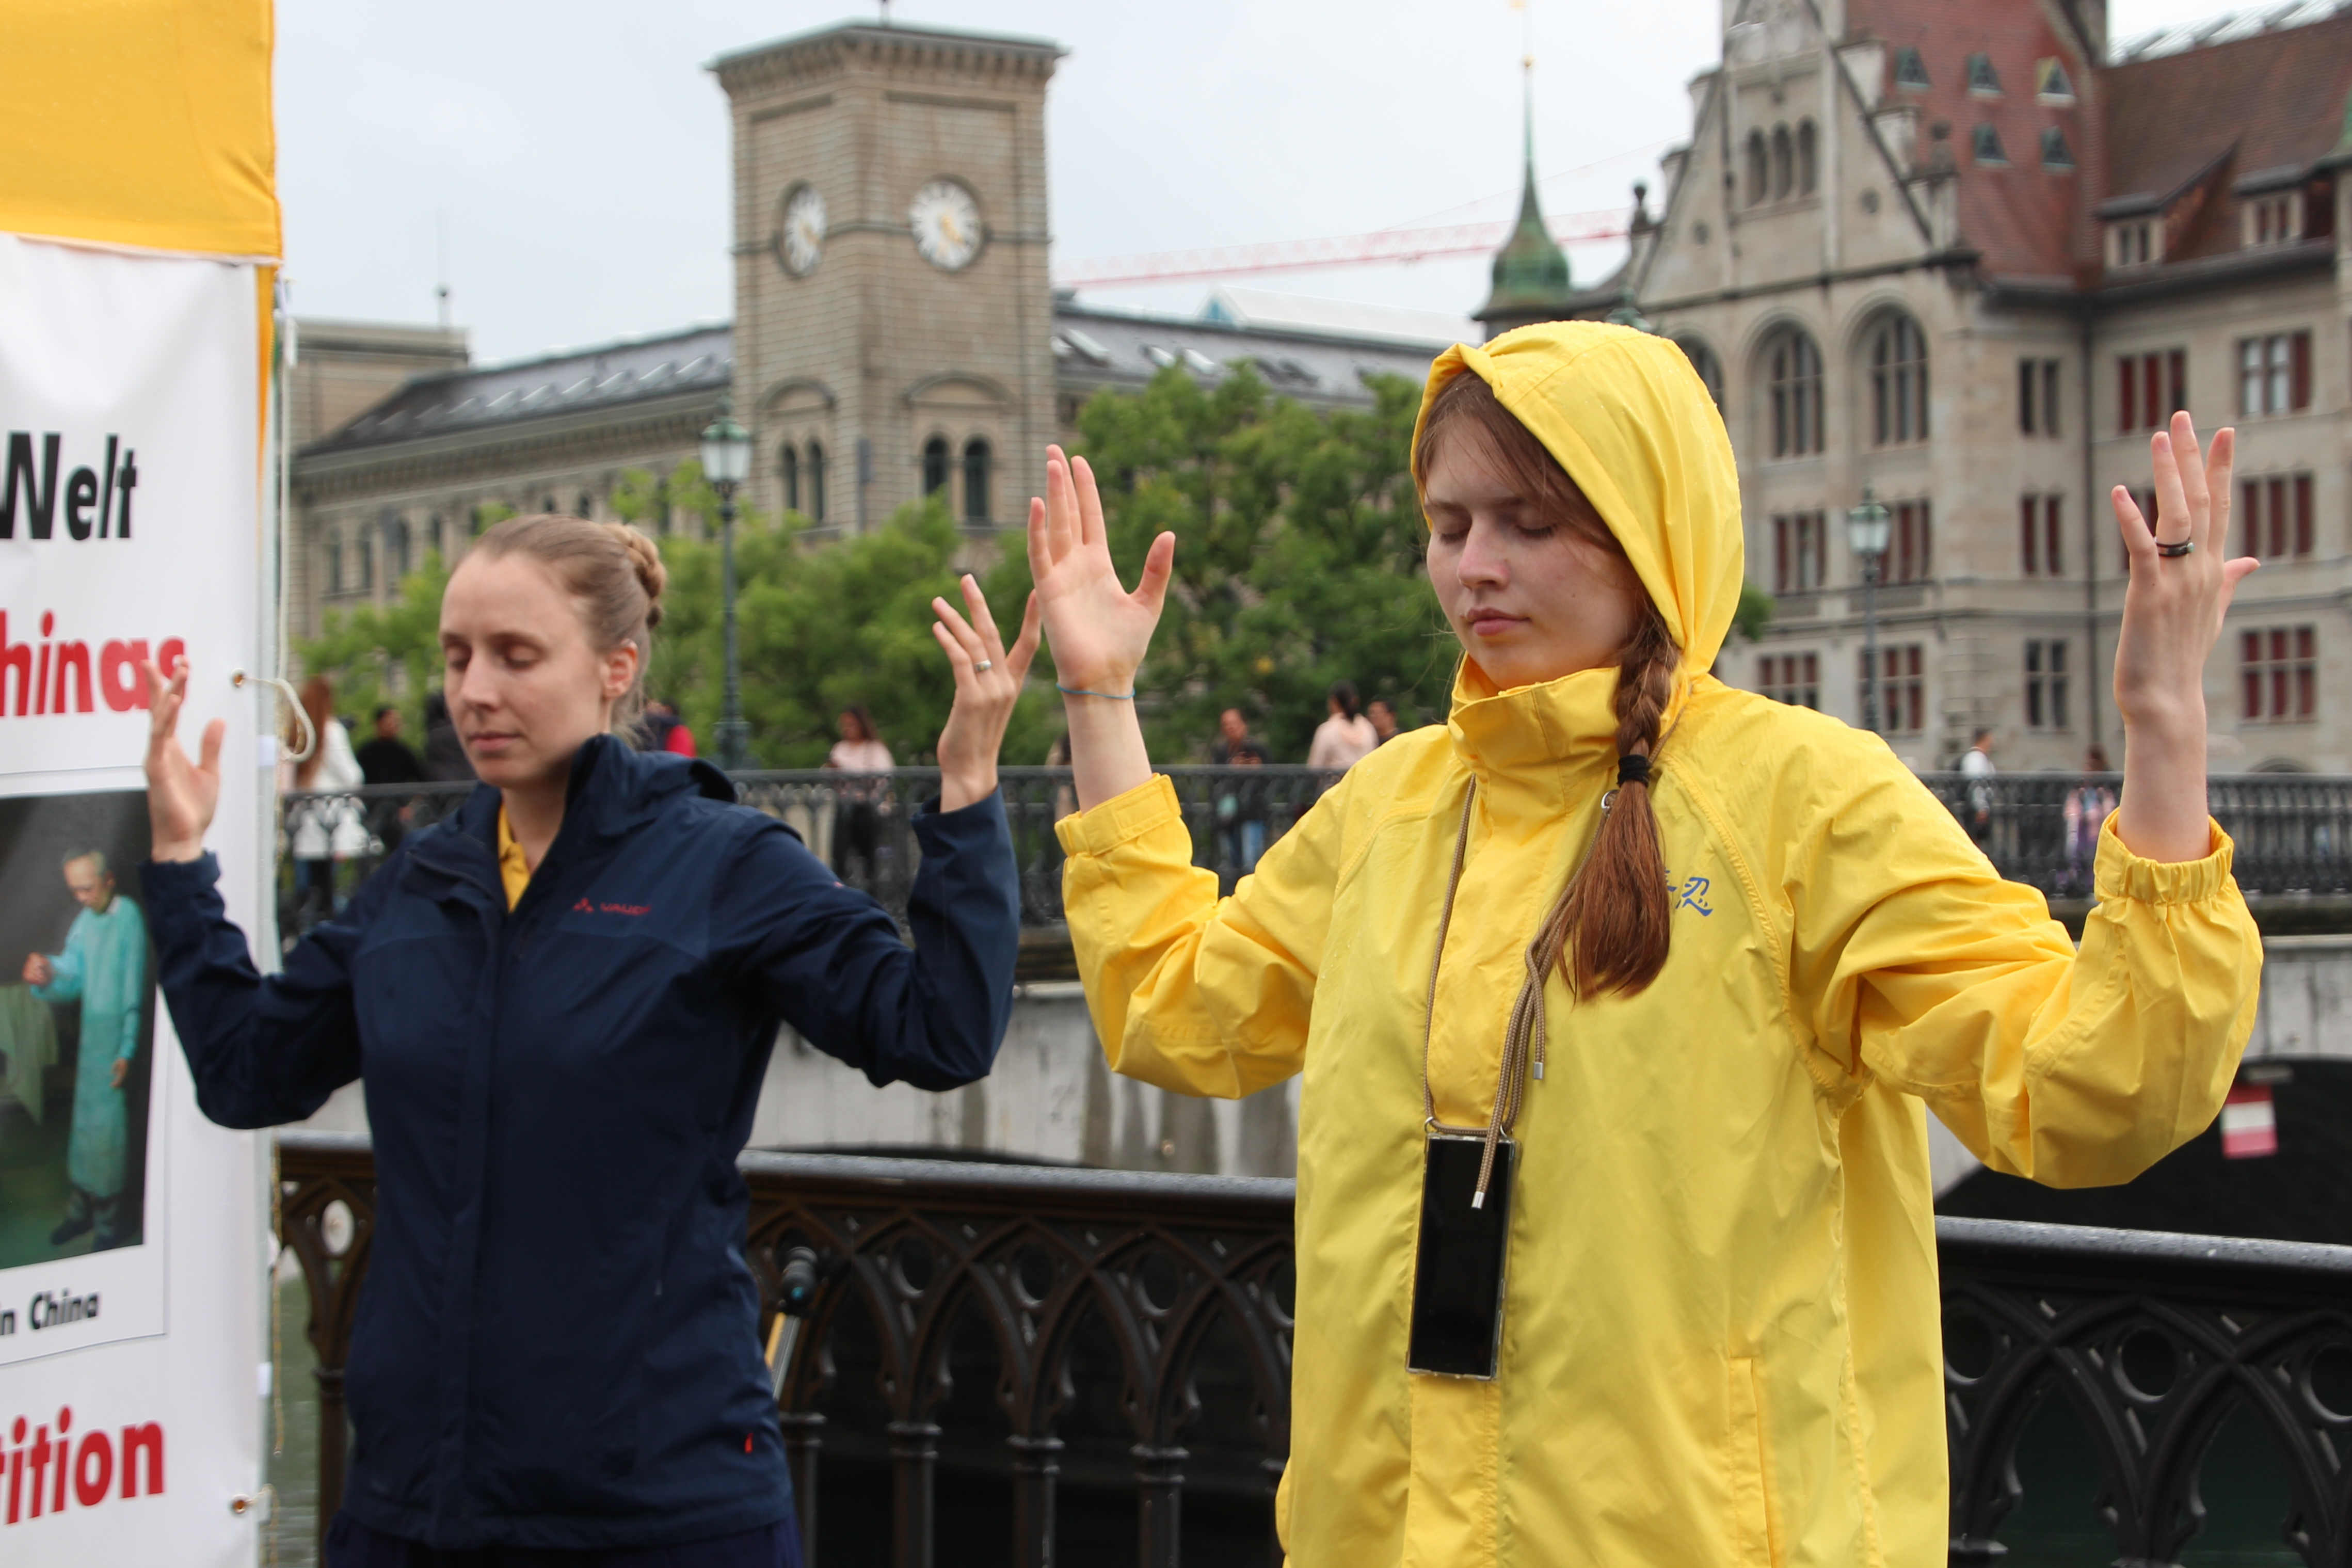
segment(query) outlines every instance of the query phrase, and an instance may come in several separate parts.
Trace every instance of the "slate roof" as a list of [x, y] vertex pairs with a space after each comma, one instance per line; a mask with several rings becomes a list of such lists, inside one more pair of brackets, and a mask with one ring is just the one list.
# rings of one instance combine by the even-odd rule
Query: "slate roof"
[[[713, 398], [731, 388], [734, 363], [730, 325], [704, 325], [674, 333], [417, 378], [302, 452], [304, 457], [327, 457], [404, 442], [599, 412], [621, 416], [634, 407], [688, 395]], [[1386, 372], [1418, 381], [1447, 342], [1117, 311], [1061, 301], [1055, 307], [1052, 343], [1058, 380], [1080, 391], [1108, 385], [1141, 386], [1168, 363], [1181, 363], [1203, 380], [1215, 381], [1239, 359], [1252, 359], [1275, 392], [1318, 404], [1370, 402], [1365, 375]]]
[[730, 387], [734, 365], [730, 325], [704, 325], [661, 336], [617, 342], [591, 348], [417, 378], [303, 451], [305, 456], [322, 455], [594, 410], [614, 411], [686, 395], [716, 395]]

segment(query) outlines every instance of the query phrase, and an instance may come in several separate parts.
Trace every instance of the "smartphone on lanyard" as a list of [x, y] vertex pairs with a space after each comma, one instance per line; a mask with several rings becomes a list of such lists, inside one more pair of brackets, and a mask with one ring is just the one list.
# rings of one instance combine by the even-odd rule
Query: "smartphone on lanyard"
[[1517, 1149], [1512, 1139], [1500, 1139], [1484, 1202], [1473, 1206], [1486, 1143], [1485, 1135], [1432, 1131], [1427, 1138], [1408, 1356], [1409, 1371], [1439, 1375], [1490, 1380], [1496, 1376]]

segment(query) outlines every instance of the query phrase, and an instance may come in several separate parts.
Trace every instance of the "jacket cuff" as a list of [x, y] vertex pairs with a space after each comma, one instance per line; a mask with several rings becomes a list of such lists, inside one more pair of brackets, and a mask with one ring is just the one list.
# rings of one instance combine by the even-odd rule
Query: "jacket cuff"
[[996, 832], [1010, 836], [1002, 786], [978, 800], [954, 811], [941, 811], [941, 798], [936, 795], [921, 803], [909, 821], [919, 844], [927, 849], [975, 841]]
[[2139, 857], [2124, 845], [2117, 833], [2118, 814], [2109, 816], [2100, 832], [2095, 860], [2095, 881], [2100, 900], [2123, 899], [2157, 905], [2188, 904], [2211, 899], [2231, 884], [2234, 844], [2218, 824], [2209, 817], [2209, 849], [2204, 858], [2181, 862], [2160, 862]]
[[174, 862], [145, 861], [140, 868], [142, 889], [151, 901], [158, 898], [184, 898], [191, 893], [213, 887], [219, 879], [219, 864], [213, 851], [205, 850], [194, 861]]
[[1091, 809], [1060, 819], [1054, 826], [1062, 847], [1068, 856], [1102, 856], [1160, 827], [1181, 822], [1181, 811], [1171, 778], [1156, 773], [1150, 781]]

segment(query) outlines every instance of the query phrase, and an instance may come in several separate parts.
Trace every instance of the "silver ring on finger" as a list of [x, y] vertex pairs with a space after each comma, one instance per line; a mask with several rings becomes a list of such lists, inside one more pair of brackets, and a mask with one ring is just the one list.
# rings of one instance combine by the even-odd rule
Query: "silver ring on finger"
[[973, 667], [975, 673], [985, 673], [993, 668], [992, 660], [983, 659], [975, 663]]
[[2193, 552], [2195, 547], [2193, 540], [2184, 540], [2177, 543], [2158, 542], [2157, 548], [2159, 556], [2168, 559], [2175, 559], [2189, 556]]

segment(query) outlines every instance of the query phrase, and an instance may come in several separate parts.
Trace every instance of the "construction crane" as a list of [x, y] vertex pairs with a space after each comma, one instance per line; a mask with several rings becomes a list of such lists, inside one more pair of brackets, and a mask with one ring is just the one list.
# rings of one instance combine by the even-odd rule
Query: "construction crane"
[[[1514, 225], [1504, 221], [1428, 227], [1392, 228], [1358, 235], [1133, 255], [1077, 261], [1057, 270], [1055, 281], [1061, 287], [1096, 289], [1194, 279], [1247, 276], [1275, 272], [1380, 264], [1409, 263], [1438, 257], [1490, 252], [1500, 247]], [[1564, 245], [1622, 238], [1627, 234], [1628, 214], [1622, 208], [1570, 214], [1549, 226], [1555, 238]]]

